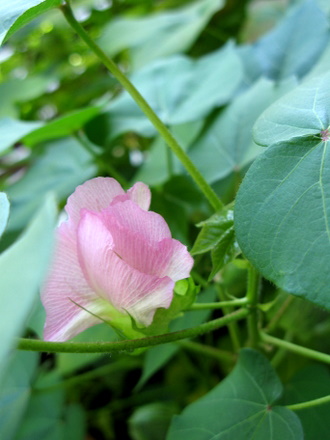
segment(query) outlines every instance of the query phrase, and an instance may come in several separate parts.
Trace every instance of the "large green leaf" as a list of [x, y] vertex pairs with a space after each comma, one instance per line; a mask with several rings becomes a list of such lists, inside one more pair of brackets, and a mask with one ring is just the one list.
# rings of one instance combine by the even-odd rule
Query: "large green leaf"
[[202, 30], [213, 14], [223, 6], [225, 0], [203, 0], [195, 2], [189, 6], [140, 18], [117, 18], [110, 23], [104, 30], [99, 42], [101, 46], [107, 53], [113, 56], [124, 49], [129, 48], [134, 68], [141, 67], [154, 59], [182, 52], [189, 48]]
[[38, 353], [18, 351], [14, 353], [9, 362], [3, 377], [0, 381], [0, 439], [12, 440], [20, 424], [29, 401], [31, 392], [31, 386], [36, 370], [39, 356]]
[[0, 5], [0, 44], [5, 41], [15, 32], [44, 12], [61, 4], [62, 0], [12, 0], [9, 2], [4, 0]]
[[269, 141], [286, 138], [292, 140], [271, 145], [254, 163], [248, 172], [238, 193], [235, 205], [235, 226], [238, 242], [244, 254], [264, 276], [288, 292], [308, 299], [316, 304], [330, 308], [330, 274], [329, 270], [330, 250], [330, 233], [329, 228], [330, 206], [330, 183], [328, 176], [330, 165], [330, 156], [327, 129], [330, 118], [329, 106], [330, 94], [328, 86], [330, 73], [313, 79], [299, 87], [287, 97], [265, 112], [257, 128], [270, 127], [266, 130], [259, 132], [259, 138]]
[[263, 78], [258, 81], [249, 89], [240, 95], [222, 112], [208, 129], [192, 146], [189, 151], [190, 156], [209, 183], [213, 183], [220, 179], [224, 178], [228, 175], [233, 172], [239, 173], [261, 153], [262, 149], [253, 142], [252, 135], [252, 127], [258, 117], [272, 102], [290, 90], [296, 83], [294, 79], [287, 80], [277, 85], [272, 81]]
[[325, 14], [320, 8], [314, 0], [307, 0], [289, 10], [285, 17], [276, 28], [256, 43], [254, 52], [256, 61], [260, 66], [262, 71], [269, 77], [275, 79], [279, 79], [294, 75], [300, 77], [304, 76], [315, 63], [328, 43], [330, 36], [328, 20]]
[[201, 399], [187, 407], [181, 415], [174, 418], [166, 440], [176, 440], [180, 438], [188, 438], [192, 440], [278, 440], [303, 440], [303, 433], [301, 424], [297, 416], [291, 411], [275, 404], [282, 393], [282, 386], [275, 372], [267, 360], [258, 352], [249, 349], [245, 349], [241, 351], [237, 365], [227, 378]]
[[[229, 44], [224, 47], [201, 58], [196, 61], [184, 56], [175, 56], [157, 61], [133, 74], [131, 80], [165, 124], [172, 125], [180, 124], [200, 119], [216, 107], [220, 107], [229, 101], [243, 79], [242, 65], [234, 44]], [[152, 127], [150, 122], [146, 123], [146, 118], [140, 109], [127, 92], [123, 92], [121, 96], [109, 104], [110, 131], [113, 136], [129, 131], [134, 130], [136, 125], [146, 131], [147, 127]], [[150, 134], [154, 131], [150, 129]]]
[[[322, 365], [310, 365], [297, 373], [289, 382], [285, 387], [283, 399], [280, 401], [287, 405], [295, 404], [320, 398], [325, 396], [330, 395], [330, 376], [329, 369]], [[329, 434], [329, 419], [330, 403], [320, 405], [300, 410], [297, 413], [302, 423], [304, 431], [304, 440], [326, 439]]]
[[6, 227], [9, 215], [9, 213], [10, 205], [7, 197], [6, 194], [1, 192], [0, 195], [0, 237], [4, 231]]
[[39, 287], [44, 275], [49, 260], [56, 218], [56, 207], [53, 197], [49, 197], [45, 202], [43, 207], [22, 237], [11, 247], [1, 254], [0, 259], [0, 271], [1, 275], [0, 284], [1, 317], [0, 324], [1, 343], [0, 350], [0, 373], [7, 360], [9, 350], [12, 346], [14, 337], [19, 335], [23, 329], [27, 315], [30, 311]]

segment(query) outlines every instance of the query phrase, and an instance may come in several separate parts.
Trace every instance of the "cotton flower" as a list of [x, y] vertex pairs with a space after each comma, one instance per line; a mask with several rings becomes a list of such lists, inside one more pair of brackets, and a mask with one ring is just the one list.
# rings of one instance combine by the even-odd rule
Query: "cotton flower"
[[138, 182], [132, 188], [125, 192], [117, 181], [111, 178], [95, 178], [77, 187], [75, 191], [69, 198], [65, 209], [69, 218], [58, 227], [54, 257], [45, 283], [41, 293], [41, 298], [46, 311], [46, 320], [43, 339], [53, 341], [64, 341], [73, 337], [87, 328], [99, 323], [101, 319], [118, 324], [121, 317], [133, 318], [138, 325], [146, 327], [152, 323], [155, 312], [158, 308], [168, 308], [172, 301], [175, 282], [189, 276], [193, 261], [185, 246], [171, 237], [170, 231], [164, 219], [157, 213], [148, 211], [150, 203], [150, 190], [145, 184]]

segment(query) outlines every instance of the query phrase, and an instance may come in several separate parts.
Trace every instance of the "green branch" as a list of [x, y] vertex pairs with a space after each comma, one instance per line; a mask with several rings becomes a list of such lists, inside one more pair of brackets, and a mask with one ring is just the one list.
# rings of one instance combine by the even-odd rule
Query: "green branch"
[[195, 303], [190, 306], [187, 310], [189, 311], [204, 310], [211, 310], [220, 309], [224, 307], [231, 306], [241, 306], [247, 304], [247, 298], [239, 298], [239, 299], [224, 301], [215, 302], [209, 303]]
[[22, 350], [55, 353], [115, 353], [127, 351], [132, 351], [138, 348], [144, 348], [176, 341], [183, 339], [192, 338], [212, 331], [227, 325], [231, 322], [245, 318], [250, 312], [245, 309], [240, 309], [237, 311], [224, 317], [204, 323], [198, 326], [175, 332], [145, 338], [112, 342], [79, 343], [75, 342], [52, 342], [30, 339], [26, 339], [22, 338], [18, 340], [17, 348]]
[[306, 409], [325, 404], [330, 403], [330, 395], [309, 401], [304, 402], [296, 404], [288, 405], [286, 405], [286, 409], [287, 408], [294, 411]]
[[250, 263], [248, 270], [248, 275], [247, 296], [248, 306], [252, 312], [248, 317], [248, 323], [249, 345], [250, 347], [255, 348], [257, 347], [260, 338], [258, 324], [258, 309], [257, 309], [259, 293], [259, 286], [260, 278], [258, 273], [254, 267]]
[[330, 355], [314, 350], [307, 348], [301, 346], [281, 339], [271, 336], [264, 332], [260, 332], [261, 340], [267, 343], [280, 347], [297, 354], [325, 363], [330, 364]]
[[60, 8], [69, 24], [76, 32], [100, 60], [131, 96], [151, 122], [168, 145], [181, 162], [210, 203], [216, 212], [223, 208], [223, 204], [206, 180], [176, 140], [166, 126], [160, 119], [144, 98], [127, 77], [91, 38], [74, 16], [68, 0]]

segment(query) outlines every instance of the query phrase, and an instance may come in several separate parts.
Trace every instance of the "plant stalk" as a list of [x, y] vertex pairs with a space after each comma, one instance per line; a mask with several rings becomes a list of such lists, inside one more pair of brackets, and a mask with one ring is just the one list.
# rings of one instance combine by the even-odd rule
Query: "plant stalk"
[[69, 0], [66, 1], [60, 8], [66, 19], [69, 24], [118, 81], [131, 96], [151, 122], [168, 145], [181, 162], [189, 174], [193, 179], [208, 200], [215, 211], [221, 210], [224, 205], [200, 172], [173, 136], [166, 126], [160, 119], [144, 98], [127, 77], [117, 66], [93, 40], [75, 18], [71, 8]]

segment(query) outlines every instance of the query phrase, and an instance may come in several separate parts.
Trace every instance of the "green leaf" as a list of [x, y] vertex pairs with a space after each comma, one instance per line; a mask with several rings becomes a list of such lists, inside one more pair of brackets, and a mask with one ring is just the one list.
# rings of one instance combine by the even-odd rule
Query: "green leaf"
[[233, 210], [227, 208], [213, 215], [208, 219], [197, 226], [202, 226], [202, 229], [197, 238], [191, 251], [192, 254], [195, 255], [207, 252], [213, 249], [217, 246], [229, 229], [231, 229], [234, 223]]
[[[243, 74], [241, 62], [234, 45], [230, 43], [223, 48], [195, 60], [179, 55], [156, 61], [132, 75], [131, 80], [165, 124], [175, 125], [197, 120], [203, 117], [215, 107], [219, 107], [228, 102], [240, 84], [243, 78]], [[134, 125], [143, 123], [144, 131], [148, 126], [152, 127], [150, 122], [146, 123], [146, 117], [127, 92], [123, 92], [119, 97], [110, 103], [108, 115], [110, 126], [109, 130], [114, 137], [126, 131], [134, 130]], [[150, 132], [154, 132], [154, 128]]]
[[6, 190], [11, 203], [11, 214], [8, 226], [8, 229], [14, 230], [21, 229], [32, 216], [42, 203], [45, 196], [49, 191], [53, 191], [59, 199], [64, 199], [72, 193], [77, 185], [94, 176], [96, 172], [96, 168], [91, 162], [91, 155], [74, 139], [67, 138], [60, 140], [51, 142], [40, 150], [41, 155], [35, 159], [32, 165], [23, 177], [17, 182], [13, 184]]
[[[141, 389], [146, 382], [173, 357], [175, 353], [179, 350], [179, 346], [176, 344], [170, 343], [150, 348], [145, 354], [142, 374], [138, 383], [136, 386], [136, 390]], [[177, 331], [201, 324], [207, 320], [211, 313], [211, 310], [200, 310], [198, 311], [187, 311], [181, 316], [170, 323], [170, 331]], [[217, 293], [215, 289], [211, 287], [199, 295], [197, 299], [197, 303], [206, 303], [214, 301], [217, 296]]]
[[136, 409], [128, 421], [130, 437], [133, 440], [162, 440], [164, 439], [172, 417], [177, 411], [176, 406], [172, 403], [158, 402], [160, 403], [153, 403], [141, 406]]
[[203, 29], [213, 14], [225, 4], [224, 0], [203, 0], [187, 6], [170, 11], [163, 12], [142, 18], [116, 18], [109, 25], [104, 28], [103, 33], [99, 41], [102, 48], [111, 56], [113, 56], [125, 49], [129, 48], [134, 68], [140, 67], [157, 58], [165, 57], [173, 54], [183, 52], [189, 48]]
[[[264, 276], [289, 293], [304, 297], [318, 305], [330, 308], [330, 274], [329, 270], [330, 250], [330, 235], [329, 228], [330, 206], [328, 202], [330, 195], [330, 185], [327, 177], [330, 164], [329, 143], [326, 139], [326, 130], [323, 134], [325, 141], [321, 140], [321, 131], [326, 129], [330, 119], [329, 103], [330, 93], [328, 86], [330, 73], [313, 79], [299, 87], [291, 95], [291, 105], [285, 108], [282, 101], [275, 115], [280, 124], [264, 117], [265, 124], [271, 127], [271, 130], [262, 132], [263, 139], [278, 139], [291, 137], [292, 141], [283, 142], [270, 146], [254, 163], [249, 170], [239, 190], [235, 204], [235, 228], [238, 242], [244, 254]], [[305, 135], [314, 133], [314, 137]], [[297, 107], [299, 101], [301, 106]]]
[[61, 4], [62, 0], [13, 0], [9, 2], [3, 2], [0, 6], [0, 44], [5, 41], [14, 33], [44, 12]]
[[1, 254], [0, 259], [0, 271], [1, 275], [0, 284], [0, 297], [2, 317], [0, 323], [0, 333], [2, 336], [0, 350], [0, 373], [5, 364], [8, 353], [13, 343], [13, 338], [22, 332], [26, 318], [31, 309], [40, 284], [43, 278], [49, 261], [53, 238], [53, 231], [55, 226], [56, 216], [56, 206], [52, 196], [47, 198], [43, 207], [37, 215], [29, 227], [19, 240], [11, 247]]
[[329, 27], [326, 15], [323, 13], [314, 0], [307, 0], [288, 10], [286, 17], [282, 20], [278, 26], [255, 44], [255, 59], [259, 63], [264, 74], [270, 78], [278, 80], [294, 75], [298, 77], [303, 77], [316, 62], [329, 41]]
[[292, 141], [303, 137], [316, 135], [328, 127], [330, 113], [328, 109], [330, 98], [330, 91], [328, 86], [330, 78], [329, 70], [327, 73], [314, 77], [303, 83], [271, 105], [260, 117], [257, 121], [254, 127], [254, 139], [259, 145], [266, 146], [286, 141]]
[[244, 168], [252, 162], [263, 150], [253, 142], [252, 135], [252, 129], [253, 125], [262, 112], [275, 100], [293, 88], [296, 84], [295, 79], [290, 79], [277, 84], [262, 77], [250, 88], [234, 99], [231, 103], [215, 120], [201, 137], [193, 144], [189, 150], [189, 155], [209, 183], [213, 183], [221, 179], [223, 179], [231, 173], [239, 173], [243, 174]]
[[282, 386], [275, 372], [265, 357], [259, 353], [250, 349], [242, 349], [237, 365], [227, 378], [202, 398], [187, 407], [180, 416], [174, 417], [166, 440], [175, 440], [179, 438], [188, 438], [192, 440], [209, 440], [214, 439], [229, 440], [233, 439], [238, 440], [303, 440], [303, 432], [299, 418], [291, 411], [281, 406], [276, 406], [276, 402], [282, 394]]
[[29, 401], [32, 381], [35, 374], [39, 356], [38, 353], [18, 351], [13, 353], [4, 375], [0, 380], [0, 438], [8, 440], [14, 439], [15, 434], [20, 424]]
[[43, 125], [43, 122], [30, 122], [15, 120], [11, 118], [0, 118], [0, 155], [6, 153], [8, 149], [22, 138], [27, 134]]
[[10, 205], [7, 197], [6, 194], [1, 192], [0, 195], [0, 238], [3, 233], [6, 227], [9, 215]]
[[[322, 365], [310, 365], [297, 373], [286, 386], [283, 398], [280, 403], [288, 405], [304, 402], [330, 395], [330, 378], [329, 369]], [[304, 431], [304, 440], [326, 439], [329, 433], [329, 419], [330, 403], [302, 410], [296, 411], [301, 421]]]
[[212, 264], [212, 271], [209, 277], [209, 281], [228, 263], [236, 258], [240, 254], [240, 250], [236, 240], [235, 233], [233, 225], [224, 233], [221, 239], [215, 247], [211, 252]]
[[66, 136], [73, 134], [76, 131], [83, 127], [83, 125], [100, 113], [100, 107], [95, 106], [93, 107], [89, 107], [72, 112], [49, 122], [41, 127], [37, 128], [23, 137], [23, 142], [29, 145], [34, 145], [43, 141]]

